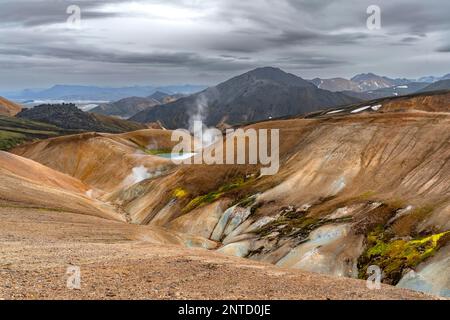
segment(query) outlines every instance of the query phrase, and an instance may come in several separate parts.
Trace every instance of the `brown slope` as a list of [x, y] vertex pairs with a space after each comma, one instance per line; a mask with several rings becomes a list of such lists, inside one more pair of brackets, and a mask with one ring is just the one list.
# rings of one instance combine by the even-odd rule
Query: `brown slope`
[[0, 97], [0, 115], [9, 116], [14, 116], [22, 110], [22, 108], [20, 105], [10, 101], [2, 97]]
[[[263, 179], [264, 184], [278, 184], [298, 170], [298, 175], [305, 178], [302, 192], [292, 190], [294, 198], [289, 198], [291, 192], [280, 192], [286, 203], [290, 201], [308, 201], [313, 194], [317, 198], [330, 196], [332, 183], [342, 177], [348, 180], [345, 185], [354, 193], [372, 191], [383, 191], [387, 196], [391, 190], [400, 196], [415, 195], [423, 202], [426, 195], [444, 197], [449, 187], [444, 183], [448, 173], [445, 165], [440, 171], [438, 166], [434, 172], [431, 168], [435, 164], [441, 163], [446, 164], [449, 118], [438, 114], [387, 114], [379, 113], [372, 115], [356, 115], [348, 117], [322, 120], [297, 120], [275, 121], [254, 125], [255, 128], [281, 128], [281, 153], [284, 163], [278, 175]], [[170, 185], [179, 183], [187, 185], [191, 197], [207, 193], [219, 188], [228, 179], [257, 170], [248, 167], [234, 166], [194, 166], [182, 168], [170, 176], [144, 183], [151, 189], [152, 185], [167, 184], [167, 190], [161, 189], [162, 194], [154, 195], [155, 199], [162, 195], [167, 195], [167, 201], [171, 200]], [[152, 212], [161, 207], [161, 202], [152, 202], [153, 196], [148, 197], [140, 193], [140, 198], [135, 199], [137, 204], [141, 200], [152, 203], [157, 207], [143, 207], [139, 205], [139, 212], [132, 209], [133, 201], [129, 203], [131, 213], [141, 217], [142, 212]], [[426, 183], [434, 177], [437, 182], [426, 189]], [[339, 156], [326, 161], [322, 160], [333, 156], [336, 151]], [[405, 180], [410, 175], [414, 175], [414, 182]], [[350, 184], [359, 179], [352, 190]], [[323, 171], [327, 173], [326, 178], [321, 178]], [[418, 174], [413, 174], [414, 170], [418, 170]], [[368, 165], [363, 161], [371, 161]], [[180, 208], [174, 207], [174, 212]]]
[[89, 187], [78, 180], [69, 176], [53, 170], [31, 160], [0, 151], [0, 207], [12, 209], [17, 208], [24, 210], [28, 208], [35, 208], [51, 210], [58, 212], [69, 212], [94, 216], [121, 221], [125, 219], [122, 216], [115, 212], [112, 206], [106, 205], [90, 198], [87, 194]]
[[450, 90], [426, 94], [420, 94], [407, 97], [396, 100], [386, 101], [383, 105], [383, 111], [395, 111], [414, 110], [418, 110], [430, 112], [450, 112]]
[[88, 191], [89, 187], [80, 181], [67, 175], [61, 173], [28, 159], [5, 152], [1, 152], [0, 155], [1, 166], [3, 170], [22, 178], [40, 183], [48, 187], [60, 188], [69, 191], [79, 193], [84, 193]]
[[[156, 225], [164, 225], [179, 231], [208, 236], [223, 243], [221, 252], [306, 270], [353, 277], [364, 277], [367, 264], [376, 262], [365, 259], [366, 249], [370, 248], [370, 234], [378, 232], [387, 245], [394, 245], [397, 239], [406, 239], [403, 245], [412, 245], [411, 239], [421, 241], [431, 235], [441, 240], [430, 250], [441, 251], [449, 241], [450, 219], [450, 116], [447, 112], [446, 95], [395, 100], [398, 104], [384, 104], [379, 109], [352, 114], [330, 115], [324, 118], [283, 120], [254, 124], [253, 128], [280, 128], [280, 148], [282, 164], [280, 172], [276, 176], [248, 180], [242, 183], [249, 174], [258, 172], [258, 168], [241, 166], [185, 166], [167, 176], [145, 181], [123, 192], [117, 192], [108, 199], [121, 204], [135, 222]], [[386, 283], [396, 284], [417, 263], [427, 263], [426, 257], [419, 256], [417, 262], [395, 265], [402, 257], [383, 260], [391, 270], [386, 277]], [[244, 214], [246, 207], [232, 212], [230, 220], [224, 210], [240, 200], [249, 200], [248, 196], [259, 194], [248, 216]], [[303, 244], [311, 237], [319, 237], [322, 232], [325, 239], [332, 239], [317, 248], [311, 243]], [[436, 283], [447, 283], [448, 275], [439, 272], [434, 275]], [[186, 197], [177, 197], [175, 191], [181, 189], [185, 192]], [[216, 207], [208, 206], [213, 201], [226, 201]], [[307, 256], [308, 250], [316, 250], [314, 256]], [[238, 186], [230, 189], [230, 183]]]
[[172, 161], [151, 154], [162, 152], [169, 152], [176, 142], [171, 142], [171, 131], [149, 129], [116, 135], [92, 133], [62, 137], [41, 141], [16, 148], [11, 152], [32, 159], [49, 167], [77, 178], [89, 185], [108, 192], [128, 186], [133, 183], [133, 169], [143, 167], [142, 173], [152, 175], [160, 175], [173, 167]]
[[[147, 180], [125, 189], [118, 189], [107, 199], [122, 207], [136, 223], [166, 226], [174, 230], [208, 237], [223, 242], [220, 252], [305, 270], [352, 277], [365, 277], [365, 266], [378, 261], [367, 261], [366, 250], [370, 248], [371, 235], [376, 231], [388, 247], [400, 239], [409, 246], [431, 235], [440, 239], [431, 252], [445, 252], [449, 237], [438, 235], [450, 231], [449, 218], [449, 132], [450, 120], [444, 105], [427, 107], [428, 112], [416, 111], [422, 105], [417, 103], [413, 107], [393, 106], [394, 113], [383, 105], [378, 109], [348, 115], [359, 106], [354, 106], [339, 115], [328, 115], [324, 118], [276, 121], [254, 124], [252, 128], [281, 128], [280, 146], [282, 165], [279, 175], [258, 179], [247, 177], [252, 173], [257, 173], [258, 168], [242, 166], [183, 166], [159, 178]], [[387, 274], [386, 283], [396, 284], [410, 268], [419, 271], [429, 266], [430, 260], [420, 257], [414, 264], [400, 264]], [[242, 215], [249, 207], [231, 211], [232, 221], [223, 211], [240, 200], [253, 207], [249, 215]], [[446, 273], [434, 272], [432, 281], [447, 283]], [[260, 194], [253, 205], [247, 196]], [[311, 239], [324, 241], [317, 247]], [[394, 262], [387, 260], [387, 267]], [[222, 203], [209, 204], [217, 200]]]
[[427, 93], [419, 93], [398, 97], [391, 97], [372, 100], [346, 107], [332, 110], [328, 110], [310, 114], [308, 117], [313, 118], [317, 116], [329, 116], [334, 117], [342, 115], [346, 115], [361, 108], [368, 107], [374, 107], [376, 110], [369, 108], [356, 113], [396, 112], [414, 112], [421, 111], [437, 113], [441, 112], [446, 113], [450, 113], [450, 91], [446, 90], [442, 91], [439, 91]]
[[[180, 246], [215, 248], [215, 243], [198, 237], [171, 232], [158, 228], [126, 224], [110, 220], [116, 218], [95, 202], [76, 193], [87, 189], [82, 183], [72, 178], [17, 156], [0, 152], [0, 242], [2, 262], [0, 266], [0, 299], [159, 299], [163, 298], [228, 299], [284, 298], [291, 299], [428, 299], [431, 297], [405, 290], [397, 290], [384, 285], [381, 290], [373, 291], [367, 289], [364, 282], [343, 280], [295, 271], [285, 270], [262, 264], [224, 256], [209, 252], [184, 248]], [[68, 290], [67, 285], [67, 266], [80, 266], [81, 274], [81, 290]], [[230, 281], [235, 274], [240, 274], [240, 281]], [[59, 187], [70, 189], [74, 192], [65, 191]]]

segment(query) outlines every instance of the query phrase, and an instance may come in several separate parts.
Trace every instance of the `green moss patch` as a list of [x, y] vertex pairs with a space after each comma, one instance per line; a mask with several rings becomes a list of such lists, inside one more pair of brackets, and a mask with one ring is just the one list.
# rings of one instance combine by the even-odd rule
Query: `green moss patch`
[[435, 254], [436, 251], [447, 243], [450, 239], [450, 231], [438, 234], [431, 235], [414, 239], [392, 239], [391, 236], [385, 233], [383, 227], [380, 226], [375, 230], [367, 235], [367, 249], [361, 256], [358, 262], [359, 278], [366, 278], [367, 268], [372, 265], [376, 265], [382, 269], [384, 274], [384, 282], [395, 285], [399, 282], [405, 270], [411, 269]]
[[247, 180], [243, 178], [238, 178], [229, 183], [222, 186], [217, 190], [204, 195], [198, 196], [191, 200], [183, 210], [184, 214], [204, 205], [209, 204], [219, 199], [229, 192], [234, 191], [243, 187], [253, 180]]
[[26, 140], [26, 136], [20, 133], [11, 132], [5, 131], [0, 130], [0, 150], [8, 150], [22, 143]]

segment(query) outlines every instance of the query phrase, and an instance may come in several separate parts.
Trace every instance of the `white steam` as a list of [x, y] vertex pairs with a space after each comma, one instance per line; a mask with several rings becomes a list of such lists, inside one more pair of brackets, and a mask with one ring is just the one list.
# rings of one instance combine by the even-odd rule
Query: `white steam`
[[150, 178], [151, 176], [151, 174], [147, 171], [149, 170], [142, 165], [141, 166], [133, 168], [132, 171], [131, 175], [129, 176], [132, 184], [135, 184]]
[[141, 165], [142, 166], [134, 167], [132, 170], [131, 174], [126, 177], [123, 183], [126, 186], [130, 186], [141, 182], [145, 180], [155, 178], [160, 176], [164, 173], [164, 169], [160, 168], [152, 172], [148, 170], [145, 166]]
[[201, 150], [213, 144], [219, 140], [219, 136], [217, 128], [213, 127], [209, 128], [205, 125], [208, 114], [208, 99], [204, 93], [198, 96], [196, 103], [195, 112], [190, 116], [189, 121], [189, 130], [194, 136], [201, 144]]

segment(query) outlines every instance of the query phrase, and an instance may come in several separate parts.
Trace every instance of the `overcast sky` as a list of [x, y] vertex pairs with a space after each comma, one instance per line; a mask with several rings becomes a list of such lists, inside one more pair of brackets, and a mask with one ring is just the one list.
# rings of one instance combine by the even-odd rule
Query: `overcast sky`
[[[361, 72], [372, 72], [393, 77], [416, 77], [424, 75], [442, 75], [450, 72], [450, 0], [343, 0], [148, 0], [144, 1], [84, 0], [0, 0], [0, 91], [27, 88], [40, 88], [58, 84], [91, 84], [107, 86], [181, 84], [187, 83], [212, 85], [238, 74], [260, 66], [276, 66], [305, 78], [342, 76], [349, 77]], [[377, 4], [381, 9], [381, 30], [371, 30], [366, 27], [367, 6]], [[81, 26], [78, 30], [68, 23], [67, 7], [74, 4], [81, 8]]]

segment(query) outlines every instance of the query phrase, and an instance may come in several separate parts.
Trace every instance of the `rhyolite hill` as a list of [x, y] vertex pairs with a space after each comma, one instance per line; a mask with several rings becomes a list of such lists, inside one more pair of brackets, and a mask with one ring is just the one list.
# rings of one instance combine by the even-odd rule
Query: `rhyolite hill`
[[[73, 177], [86, 185], [97, 206], [101, 204], [109, 208], [108, 212], [133, 225], [145, 225], [148, 231], [163, 228], [178, 237], [185, 235], [197, 237], [186, 240], [187, 246], [200, 246], [227, 255], [304, 271], [327, 274], [331, 276], [366, 279], [368, 266], [378, 265], [384, 272], [383, 283], [449, 297], [448, 278], [450, 247], [449, 191], [450, 167], [450, 91], [381, 99], [295, 117], [253, 123], [246, 128], [280, 130], [280, 171], [272, 176], [260, 176], [260, 165], [176, 165], [157, 154], [172, 145], [170, 130], [145, 130], [117, 135], [103, 134], [88, 134], [50, 139], [15, 148], [11, 152]], [[0, 190], [0, 198], [22, 203], [28, 200], [35, 208], [44, 197], [32, 196], [37, 190], [21, 194], [3, 186]], [[29, 256], [34, 260], [48, 256], [45, 247]], [[145, 275], [158, 272], [154, 262], [142, 270]], [[146, 176], [136, 182], [129, 178], [143, 170]], [[139, 274], [140, 263], [129, 266], [130, 274]], [[17, 219], [28, 213], [20, 205]], [[133, 248], [127, 253], [141, 256], [143, 252]], [[279, 281], [288, 286], [290, 281], [280, 276]], [[49, 203], [52, 208], [71, 204]], [[150, 237], [138, 234], [136, 238], [141, 241]], [[161, 238], [168, 243], [172, 243], [168, 235]], [[153, 277], [150, 286], [162, 278]], [[93, 238], [97, 241], [104, 235], [100, 233]], [[44, 226], [35, 226], [36, 230], [45, 230]], [[104, 252], [92, 249], [96, 255]], [[193, 283], [202, 282], [199, 276]], [[94, 203], [84, 200], [86, 206]], [[196, 287], [190, 293], [198, 294]], [[275, 297], [284, 297], [279, 291]], [[239, 280], [235, 286], [243, 287]], [[6, 224], [5, 229], [15, 225]], [[346, 279], [353, 284], [355, 279]]]
[[43, 104], [30, 109], [26, 109], [17, 114], [16, 117], [51, 124], [64, 129], [89, 131], [102, 132], [117, 133], [142, 129], [146, 128], [144, 125], [102, 115], [85, 112], [79, 109], [73, 104]]

